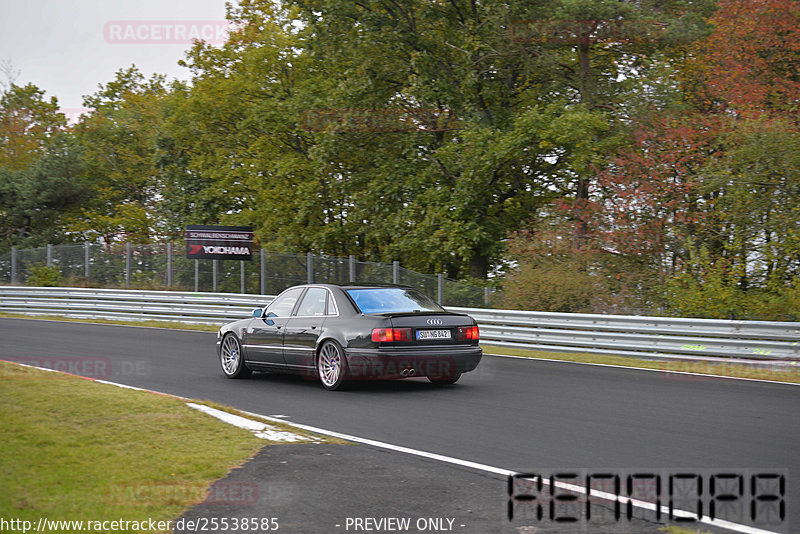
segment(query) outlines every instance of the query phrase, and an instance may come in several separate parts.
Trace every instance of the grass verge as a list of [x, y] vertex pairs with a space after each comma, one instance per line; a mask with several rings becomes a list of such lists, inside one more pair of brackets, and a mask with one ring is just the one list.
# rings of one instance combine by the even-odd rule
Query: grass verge
[[[36, 522], [43, 517], [60, 520], [89, 520], [164, 521], [177, 519], [185, 509], [215, 495], [213, 483], [254, 455], [269, 442], [255, 437], [251, 432], [227, 424], [190, 408], [180, 399], [98, 383], [70, 375], [44, 371], [0, 361], [0, 427], [3, 431], [0, 449], [2, 464], [0, 471], [0, 516]], [[243, 504], [242, 499], [257, 498], [257, 480], [219, 491], [221, 508]], [[231, 411], [220, 405], [206, 402], [210, 406]]]
[[661, 370], [677, 378], [684, 376], [675, 373], [694, 373], [712, 375], [777, 381], [791, 383], [800, 383], [800, 365], [783, 367], [773, 366], [766, 367], [722, 362], [717, 363], [713, 362], [691, 361], [685, 360], [665, 361], [647, 360], [628, 357], [601, 355], [582, 353], [560, 353], [528, 350], [495, 346], [482, 344], [485, 354], [494, 354], [518, 356], [536, 359], [547, 359], [574, 362], [622, 366], [626, 367]]
[[661, 529], [660, 530], [669, 534], [714, 534], [707, 531], [696, 530], [673, 526], [668, 526]]
[[199, 331], [216, 332], [219, 330], [219, 325], [203, 324], [189, 324], [185, 323], [154, 320], [131, 321], [111, 319], [89, 318], [80, 318], [66, 317], [55, 315], [34, 315], [7, 313], [0, 312], [0, 317], [9, 318], [27, 319], [54, 320], [68, 322], [90, 323], [131, 326]]

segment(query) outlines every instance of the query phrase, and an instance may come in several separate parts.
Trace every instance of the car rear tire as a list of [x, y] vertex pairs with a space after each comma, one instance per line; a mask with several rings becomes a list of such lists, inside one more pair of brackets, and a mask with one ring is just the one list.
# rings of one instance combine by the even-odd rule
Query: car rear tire
[[252, 372], [245, 364], [241, 349], [241, 344], [234, 334], [227, 334], [222, 340], [220, 347], [220, 361], [223, 372], [227, 378], [235, 379], [238, 378], [244, 378], [250, 376]]
[[451, 385], [456, 383], [461, 377], [461, 373], [455, 373], [455, 375], [445, 376], [429, 376], [427, 377], [430, 382], [437, 385]]
[[335, 341], [330, 340], [324, 342], [319, 351], [317, 359], [317, 371], [322, 385], [325, 389], [333, 391], [343, 389], [346, 383], [346, 379], [348, 372], [348, 368], [346, 358], [342, 349]]

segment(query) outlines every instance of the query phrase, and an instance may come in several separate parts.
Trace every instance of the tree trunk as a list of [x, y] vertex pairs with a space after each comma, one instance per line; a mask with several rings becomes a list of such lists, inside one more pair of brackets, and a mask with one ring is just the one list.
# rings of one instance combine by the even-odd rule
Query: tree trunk
[[472, 278], [485, 279], [487, 276], [489, 268], [489, 257], [478, 252], [474, 252], [470, 259], [469, 274]]

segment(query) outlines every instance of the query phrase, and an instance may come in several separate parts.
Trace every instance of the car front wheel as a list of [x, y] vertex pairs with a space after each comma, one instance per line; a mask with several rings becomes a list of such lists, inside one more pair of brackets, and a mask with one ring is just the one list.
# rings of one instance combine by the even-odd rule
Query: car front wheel
[[317, 369], [320, 380], [324, 388], [328, 390], [337, 390], [342, 389], [345, 384], [347, 373], [347, 363], [342, 348], [334, 341], [326, 341], [321, 347], [317, 361]]
[[251, 371], [245, 365], [240, 343], [234, 334], [227, 334], [222, 340], [220, 348], [220, 361], [223, 372], [227, 378], [244, 378], [251, 375]]

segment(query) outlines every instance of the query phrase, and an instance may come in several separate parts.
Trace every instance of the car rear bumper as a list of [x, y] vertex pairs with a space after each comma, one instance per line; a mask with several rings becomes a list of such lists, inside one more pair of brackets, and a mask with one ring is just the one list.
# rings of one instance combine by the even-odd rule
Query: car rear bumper
[[449, 377], [474, 370], [482, 359], [482, 349], [476, 345], [467, 346], [442, 346], [430, 348], [408, 348], [346, 349], [349, 371], [348, 376], [352, 379], [395, 378], [414, 376]]

